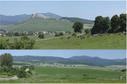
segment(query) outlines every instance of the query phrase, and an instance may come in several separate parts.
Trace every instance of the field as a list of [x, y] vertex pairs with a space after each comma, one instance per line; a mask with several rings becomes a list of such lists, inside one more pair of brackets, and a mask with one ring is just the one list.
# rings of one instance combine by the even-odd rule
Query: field
[[11, 83], [14, 82], [18, 82], [35, 83], [94, 83], [92, 82], [97, 83], [125, 83], [125, 78], [121, 80], [120, 77], [122, 75], [126, 73], [124, 72], [120, 72], [119, 70], [115, 70], [115, 71], [110, 69], [106, 69], [96, 68], [94, 69], [86, 67], [87, 68], [83, 67], [47, 67], [49, 66], [45, 67], [39, 66], [38, 67], [37, 66], [33, 72], [33, 75], [31, 77], [27, 78], [23, 78], [16, 80], [4, 81], [0, 81], [1, 82], [7, 82]]
[[[126, 49], [126, 35], [120, 33], [118, 34], [106, 34], [98, 36], [85, 36], [85, 38], [83, 39], [78, 38], [74, 37], [71, 37], [69, 40], [66, 36], [58, 37], [50, 38], [40, 39], [36, 37], [32, 36], [29, 37], [36, 40], [34, 47], [34, 49]], [[0, 37], [4, 39], [7, 38], [9, 38], [12, 42], [14, 38], [20, 38], [18, 37]]]
[[125, 49], [126, 47], [126, 36], [122, 34], [118, 35], [120, 34], [113, 34], [109, 35], [95, 36], [93, 36], [87, 37], [83, 39], [73, 37], [69, 39], [65, 38], [67, 37], [54, 39], [46, 40], [37, 40], [35, 45], [34, 48], [35, 49]]

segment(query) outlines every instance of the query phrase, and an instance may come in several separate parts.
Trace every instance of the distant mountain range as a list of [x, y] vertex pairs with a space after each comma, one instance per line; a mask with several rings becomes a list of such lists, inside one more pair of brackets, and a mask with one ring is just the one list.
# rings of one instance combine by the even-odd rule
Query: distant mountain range
[[63, 17], [59, 15], [53, 13], [47, 12], [49, 13], [39, 13], [29, 14], [31, 15], [24, 14], [12, 16], [0, 15], [0, 25], [16, 24], [17, 23], [25, 21], [31, 18], [32, 16], [32, 18], [35, 17], [46, 19], [57, 19], [55, 20], [62, 19], [67, 20], [72, 22], [79, 21], [83, 22], [85, 24], [90, 23], [88, 24], [93, 24], [93, 21], [91, 20], [84, 19], [72, 17]]
[[82, 56], [75, 56], [68, 58], [57, 57], [51, 56], [15, 56], [12, 58], [16, 61], [25, 62], [33, 62], [37, 61], [35, 62], [48, 63], [50, 64], [53, 63], [68, 64], [83, 64], [93, 66], [103, 66], [118, 65], [125, 65], [126, 63], [126, 59], [111, 59], [113, 60], [109, 59], [104, 59], [97, 57]]

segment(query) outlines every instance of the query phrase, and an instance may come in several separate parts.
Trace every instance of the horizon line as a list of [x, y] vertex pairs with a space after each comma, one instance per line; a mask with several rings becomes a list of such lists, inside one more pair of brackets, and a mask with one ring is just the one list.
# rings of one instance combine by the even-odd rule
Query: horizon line
[[[24, 56], [37, 57], [52, 57], [65, 58], [78, 57], [82, 57], [80, 56], [84, 57], [83, 56], [87, 57], [96, 58], [105, 59], [112, 60], [116, 59], [114, 60], [121, 59], [127, 59], [127, 57], [119, 58], [106, 58], [95, 56], [82, 55], [77, 55], [79, 56], [75, 55], [68, 57], [61, 57], [63, 56], [59, 57], [61, 56], [49, 55], [50, 56], [46, 55], [48, 56], [44, 55], [13, 55], [12, 56], [17, 57], [21, 56], [19, 57]], [[10, 53], [9, 52], [9, 54], [10, 54]], [[0, 53], [0, 55], [1, 55], [1, 54]]]

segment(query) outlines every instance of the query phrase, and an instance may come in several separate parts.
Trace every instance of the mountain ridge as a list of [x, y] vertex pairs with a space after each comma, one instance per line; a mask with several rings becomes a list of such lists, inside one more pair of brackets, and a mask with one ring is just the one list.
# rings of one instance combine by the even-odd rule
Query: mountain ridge
[[15, 61], [31, 62], [33, 61], [31, 60], [38, 60], [40, 62], [49, 63], [53, 63], [68, 64], [82, 64], [96, 66], [102, 66], [117, 65], [125, 65], [126, 63], [126, 59], [122, 58], [124, 59], [115, 59], [109, 60], [111, 59], [104, 59], [99, 57], [95, 57], [83, 56], [78, 57], [80, 56], [74, 56], [67, 58], [60, 57], [50, 56], [30, 56], [26, 55], [28, 56], [15, 56], [13, 57]]
[[86, 19], [82, 18], [74, 17], [64, 17], [56, 14], [54, 13], [49, 12], [45, 13], [40, 13], [26, 14], [12, 15], [4, 15], [0, 14], [0, 25], [17, 24], [15, 23], [20, 22], [30, 19], [33, 15], [42, 18], [40, 17], [45, 18], [49, 18], [59, 20], [60, 19], [64, 19], [72, 22], [79, 21], [83, 22], [84, 23], [93, 23], [93, 21], [91, 20]]

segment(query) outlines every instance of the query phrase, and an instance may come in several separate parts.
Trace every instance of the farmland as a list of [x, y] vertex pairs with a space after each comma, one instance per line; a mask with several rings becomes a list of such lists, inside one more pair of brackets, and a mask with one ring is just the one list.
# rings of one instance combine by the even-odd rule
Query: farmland
[[19, 82], [23, 83], [24, 82], [29, 83], [27, 82], [32, 83], [93, 83], [91, 82], [98, 83], [125, 83], [125, 78], [121, 80], [120, 77], [122, 75], [126, 73], [122, 72], [118, 71], [120, 70], [113, 70], [106, 68], [95, 68], [95, 69], [88, 67], [51, 67], [47, 66], [47, 67], [40, 66], [36, 66], [32, 76], [28, 78], [21, 78], [17, 80], [1, 81], [0, 82], [5, 82], [9, 83], [11, 82], [15, 83], [14, 82], [18, 83]]

